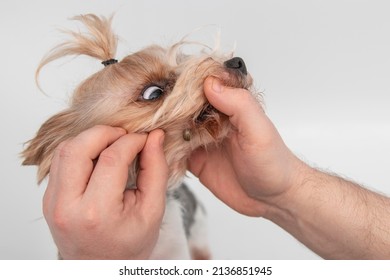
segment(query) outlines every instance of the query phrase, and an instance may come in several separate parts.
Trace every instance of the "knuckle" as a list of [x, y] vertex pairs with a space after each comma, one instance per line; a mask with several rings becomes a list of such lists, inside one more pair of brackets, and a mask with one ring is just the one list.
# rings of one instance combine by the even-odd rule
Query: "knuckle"
[[62, 232], [66, 232], [69, 230], [71, 223], [70, 219], [69, 221], [69, 216], [64, 208], [60, 206], [57, 206], [50, 210], [47, 207], [44, 211], [44, 213], [45, 217], [49, 224], [51, 225], [58, 230]]
[[82, 219], [81, 223], [83, 228], [86, 230], [90, 231], [94, 230], [99, 227], [99, 226], [101, 223], [101, 218], [100, 220], [101, 214], [100, 216], [98, 212], [94, 207], [90, 207], [86, 209], [82, 215]]
[[101, 217], [94, 207], [90, 207], [81, 213], [77, 214], [73, 212], [69, 212], [65, 207], [60, 206], [56, 206], [52, 209], [47, 208], [49, 207], [44, 207], [44, 214], [45, 218], [50, 226], [54, 228], [57, 232], [68, 233], [75, 230], [82, 230], [90, 232], [96, 230], [101, 224]]
[[98, 125], [94, 125], [90, 130], [89, 128], [89, 132], [94, 134], [95, 135], [107, 135], [111, 134], [116, 130], [112, 127], [107, 125], [97, 124]]
[[110, 128], [110, 126], [103, 125], [99, 124], [95, 125], [90, 129], [92, 130], [96, 131], [95, 132], [104, 134], [107, 133]]
[[105, 149], [100, 155], [98, 161], [99, 163], [104, 165], [107, 166], [116, 166], [120, 162], [122, 157], [120, 152], [116, 149], [112, 147], [111, 148]]
[[56, 155], [60, 158], [67, 158], [71, 157], [74, 153], [76, 147], [75, 146], [72, 140], [65, 140], [59, 144], [55, 150], [55, 155]]

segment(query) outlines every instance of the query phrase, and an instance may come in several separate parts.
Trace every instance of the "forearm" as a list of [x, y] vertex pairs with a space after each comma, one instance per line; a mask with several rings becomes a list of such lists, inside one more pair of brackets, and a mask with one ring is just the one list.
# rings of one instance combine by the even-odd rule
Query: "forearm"
[[390, 259], [390, 200], [339, 177], [324, 173], [301, 163], [301, 170], [297, 179], [297, 185], [293, 187], [271, 207], [266, 217], [288, 231], [304, 244], [323, 258], [332, 259]]

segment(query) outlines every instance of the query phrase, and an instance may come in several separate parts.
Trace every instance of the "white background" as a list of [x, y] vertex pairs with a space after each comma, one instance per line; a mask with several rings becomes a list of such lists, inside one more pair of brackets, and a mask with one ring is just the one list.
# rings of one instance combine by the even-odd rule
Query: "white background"
[[[121, 38], [117, 59], [152, 43], [171, 44], [198, 27], [207, 26], [200, 36], [211, 43], [218, 27], [222, 33], [222, 46], [229, 51], [237, 43], [236, 54], [244, 58], [257, 86], [264, 94], [268, 114], [278, 128], [287, 145], [298, 155], [311, 164], [343, 175], [382, 193], [389, 194], [390, 142], [390, 5], [388, 1], [254, 1], [212, 1], [208, 0], [186, 1], [98, 1], [2, 0], [0, 4], [0, 32], [1, 138], [0, 153], [1, 157], [0, 218], [0, 259], [50, 259], [56, 257], [56, 251], [41, 212], [41, 199], [45, 189], [45, 184], [37, 188], [34, 167], [22, 167], [18, 154], [23, 149], [23, 143], [32, 137], [40, 126], [47, 118], [65, 107], [68, 97], [77, 83], [103, 67], [98, 61], [80, 58], [50, 65], [42, 73], [42, 85], [48, 96], [38, 91], [34, 81], [34, 72], [42, 56], [63, 38], [55, 29], [61, 27], [75, 28], [75, 23], [66, 19], [78, 14], [89, 13], [109, 15], [115, 11], [114, 28]], [[190, 179], [192, 187], [202, 198], [209, 212], [210, 242], [216, 259], [314, 259], [319, 258], [277, 226], [263, 219], [250, 218], [237, 214], [221, 203], [194, 180]]]

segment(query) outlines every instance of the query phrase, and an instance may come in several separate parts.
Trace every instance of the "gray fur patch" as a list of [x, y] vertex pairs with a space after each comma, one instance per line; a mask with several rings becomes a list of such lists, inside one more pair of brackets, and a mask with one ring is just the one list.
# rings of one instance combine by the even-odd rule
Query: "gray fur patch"
[[187, 238], [189, 237], [190, 233], [191, 226], [194, 224], [195, 218], [195, 213], [197, 209], [197, 207], [201, 206], [198, 202], [195, 196], [190, 190], [187, 185], [186, 186], [183, 182], [178, 188], [173, 191], [173, 197], [179, 201], [182, 207], [182, 211], [183, 223], [185, 231]]

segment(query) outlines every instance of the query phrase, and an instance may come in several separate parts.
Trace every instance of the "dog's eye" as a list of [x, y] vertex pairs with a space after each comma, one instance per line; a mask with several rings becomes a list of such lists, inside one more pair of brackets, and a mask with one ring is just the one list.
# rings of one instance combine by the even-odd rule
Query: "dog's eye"
[[146, 88], [145, 88], [141, 96], [142, 96], [142, 99], [147, 100], [153, 100], [157, 99], [164, 93], [162, 89], [160, 87], [156, 86], [150, 86]]

